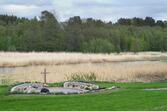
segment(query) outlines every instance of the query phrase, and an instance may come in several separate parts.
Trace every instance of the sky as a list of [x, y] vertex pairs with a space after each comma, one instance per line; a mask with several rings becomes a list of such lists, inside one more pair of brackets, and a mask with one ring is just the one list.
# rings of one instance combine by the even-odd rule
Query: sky
[[151, 16], [157, 20], [167, 20], [167, 0], [0, 0], [0, 14], [4, 14], [15, 15], [21, 17], [25, 17], [32, 18], [35, 16], [39, 16], [41, 11], [46, 10], [53, 12], [60, 21], [64, 21], [68, 20], [69, 17], [76, 16], [80, 16], [83, 18], [89, 18], [91, 17], [96, 19], [100, 19], [104, 21], [113, 21], [113, 22], [117, 21], [120, 17], [126, 18], [139, 17], [143, 18], [147, 16]]

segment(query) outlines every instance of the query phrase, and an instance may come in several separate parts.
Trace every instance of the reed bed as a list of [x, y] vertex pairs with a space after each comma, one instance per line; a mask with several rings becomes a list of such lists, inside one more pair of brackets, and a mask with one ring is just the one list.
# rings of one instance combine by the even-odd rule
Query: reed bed
[[76, 64], [56, 65], [38, 66], [18, 67], [10, 71], [5, 74], [0, 74], [0, 78], [4, 78], [3, 77], [7, 78], [11, 81], [16, 82], [16, 81], [21, 82], [35, 82], [35, 81], [39, 82], [43, 82], [43, 76], [41, 73], [45, 67], [49, 73], [48, 75], [47, 73], [47, 82], [52, 83], [57, 82], [68, 81], [67, 77], [71, 77], [72, 75], [73, 74], [94, 73], [96, 77], [96, 80], [101, 81], [123, 82], [144, 82], [159, 81], [163, 81], [167, 80], [167, 63], [165, 62], [160, 62], [158, 63], [144, 63], [140, 64], [118, 63], [90, 63]]
[[[136, 54], [132, 53], [126, 53], [114, 54], [116, 53], [108, 54], [93, 54], [71, 53], [34, 53], [36, 52], [28, 53], [18, 53], [4, 52], [0, 52], [0, 81], [7, 82], [36, 82], [43, 82], [43, 76], [41, 73], [45, 67], [49, 73], [47, 76], [47, 82], [51, 83], [58, 82], [67, 81], [69, 77], [73, 74], [86, 74], [93, 73], [96, 78], [96, 80], [101, 81], [125, 82], [140, 82], [163, 81], [167, 81], [167, 63], [166, 61], [167, 53], [153, 52], [145, 52]], [[159, 61], [147, 61], [149, 60], [161, 60]]]
[[104, 54], [92, 54], [86, 53], [88, 54], [78, 53], [69, 53], [61, 52], [57, 53], [39, 52], [41, 53], [33, 52], [28, 53], [10, 52], [0, 52], [0, 67], [16, 67], [23, 66], [42, 65], [56, 65], [69, 64], [88, 63], [95, 63], [108, 62], [127, 61], [131, 61], [150, 60], [156, 60], [162, 58], [163, 58], [167, 59], [167, 54], [165, 51], [164, 53], [158, 52], [144, 52], [133, 54], [135, 53], [124, 53], [116, 54], [118, 53]]

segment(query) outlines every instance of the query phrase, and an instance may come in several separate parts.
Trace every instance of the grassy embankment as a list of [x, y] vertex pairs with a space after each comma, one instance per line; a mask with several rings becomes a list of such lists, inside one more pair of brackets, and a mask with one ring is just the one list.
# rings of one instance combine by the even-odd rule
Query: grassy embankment
[[8, 88], [7, 86], [0, 86], [0, 111], [80, 111], [132, 111], [166, 111], [167, 109], [167, 91], [147, 91], [142, 89], [147, 88], [158, 88], [167, 87], [167, 83], [135, 83], [118, 83], [100, 82], [96, 82], [96, 84], [98, 84], [102, 87], [110, 87], [114, 85], [122, 87], [120, 88], [122, 89], [109, 92], [97, 93], [93, 94], [75, 95], [70, 95], [48, 96], [16, 96], [6, 95]]

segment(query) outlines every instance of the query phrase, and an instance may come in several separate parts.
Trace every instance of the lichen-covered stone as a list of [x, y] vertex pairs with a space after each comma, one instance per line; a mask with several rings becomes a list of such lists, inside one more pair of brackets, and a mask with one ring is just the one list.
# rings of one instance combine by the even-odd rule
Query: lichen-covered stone
[[94, 84], [89, 83], [77, 82], [65, 82], [64, 84], [64, 88], [71, 88], [78, 89], [91, 90], [95, 90], [99, 89], [99, 86]]
[[12, 87], [10, 91], [12, 93], [28, 93], [26, 94], [35, 93], [40, 93], [40, 92], [43, 87], [43, 85], [39, 83], [25, 83], [23, 84], [22, 84]]

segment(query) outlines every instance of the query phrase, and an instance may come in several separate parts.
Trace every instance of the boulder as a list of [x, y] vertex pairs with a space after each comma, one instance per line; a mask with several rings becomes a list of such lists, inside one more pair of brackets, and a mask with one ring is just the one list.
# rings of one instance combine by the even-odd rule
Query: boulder
[[43, 93], [49, 93], [50, 92], [49, 89], [45, 88], [42, 88], [40, 92]]
[[17, 85], [11, 88], [10, 92], [13, 93], [29, 93], [27, 94], [34, 93], [40, 93], [40, 91], [43, 87], [43, 84], [37, 83], [25, 83], [23, 84]]
[[63, 88], [71, 88], [78, 89], [91, 90], [98, 90], [99, 88], [99, 86], [94, 84], [81, 82], [65, 82], [63, 86], [65, 87]]

